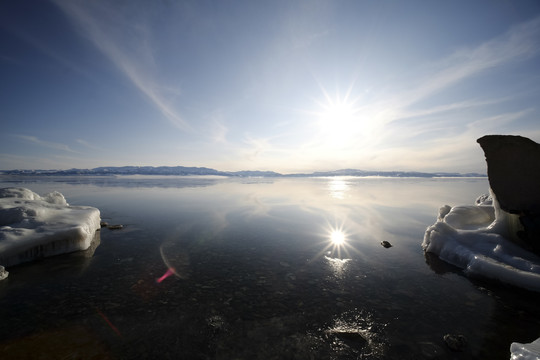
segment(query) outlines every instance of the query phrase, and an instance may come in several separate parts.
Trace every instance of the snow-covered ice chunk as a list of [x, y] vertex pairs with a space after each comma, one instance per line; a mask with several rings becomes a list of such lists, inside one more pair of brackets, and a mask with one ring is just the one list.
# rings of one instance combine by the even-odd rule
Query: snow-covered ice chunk
[[10, 266], [44, 257], [87, 249], [91, 246], [96, 230], [100, 229], [100, 213], [97, 208], [86, 206], [69, 206], [62, 194], [58, 192], [54, 192], [41, 196], [26, 188], [1, 188], [0, 193], [0, 265]]
[[510, 350], [511, 354], [511, 360], [536, 360], [540, 358], [540, 337], [531, 343], [524, 344], [515, 342], [511, 344]]
[[461, 268], [469, 275], [486, 277], [535, 291], [540, 291], [540, 257], [511, 241], [509, 234], [515, 233], [517, 217], [507, 213], [501, 210], [493, 192], [490, 199], [485, 196], [478, 198], [475, 205], [451, 207], [447, 205], [440, 208], [437, 223], [427, 228], [422, 245], [424, 251], [436, 254], [443, 260]]
[[3, 280], [8, 277], [9, 273], [8, 270], [7, 272], [3, 266], [0, 266], [0, 280]]

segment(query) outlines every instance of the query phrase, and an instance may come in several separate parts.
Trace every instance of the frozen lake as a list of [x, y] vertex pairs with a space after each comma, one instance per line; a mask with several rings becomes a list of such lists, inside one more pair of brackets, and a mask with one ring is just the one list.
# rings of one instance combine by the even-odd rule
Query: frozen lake
[[[9, 277], [0, 283], [0, 359], [55, 358], [136, 359], [140, 358], [231, 359], [471, 359], [509, 359], [511, 342], [531, 342], [540, 335], [539, 294], [479, 279], [465, 277], [460, 270], [422, 252], [421, 245], [425, 229], [435, 222], [439, 206], [473, 204], [477, 196], [488, 192], [488, 179], [342, 178], [241, 179], [176, 177], [122, 177], [0, 178], [0, 187], [22, 186], [40, 194], [55, 191], [63, 193], [69, 204], [99, 207], [103, 222], [125, 225], [122, 230], [101, 229], [95, 252], [74, 253], [8, 268]], [[468, 340], [463, 352], [452, 352], [442, 339], [445, 334], [462, 334]], [[384, 239], [394, 245], [387, 249], [380, 244]]]

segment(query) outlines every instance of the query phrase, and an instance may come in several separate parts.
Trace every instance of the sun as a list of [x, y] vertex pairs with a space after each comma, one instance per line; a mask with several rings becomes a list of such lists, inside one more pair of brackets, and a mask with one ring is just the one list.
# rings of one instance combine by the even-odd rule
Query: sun
[[352, 103], [348, 102], [345, 100], [338, 99], [334, 101], [329, 101], [327, 104], [323, 105], [322, 114], [323, 120], [331, 122], [342, 123], [346, 123], [352, 121], [356, 112]]
[[322, 105], [322, 108], [320, 112], [320, 118], [322, 126], [327, 127], [338, 127], [349, 126], [354, 124], [355, 120], [356, 110], [353, 103], [348, 101], [345, 99], [334, 99], [336, 100], [327, 99], [326, 103]]
[[316, 113], [321, 140], [329, 145], [336, 146], [344, 145], [355, 138], [359, 137], [366, 120], [361, 118], [361, 110], [357, 105], [357, 101], [349, 99], [347, 96], [342, 98], [338, 95], [332, 97], [325, 93], [325, 102], [318, 102], [319, 109]]

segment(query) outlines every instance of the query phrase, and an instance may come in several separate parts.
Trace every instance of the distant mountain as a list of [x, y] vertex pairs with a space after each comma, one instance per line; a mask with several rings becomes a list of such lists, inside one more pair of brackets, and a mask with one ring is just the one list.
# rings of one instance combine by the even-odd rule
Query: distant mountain
[[163, 166], [158, 167], [146, 166], [126, 166], [122, 167], [100, 167], [89, 170], [92, 175], [224, 175], [224, 173], [213, 169], [202, 167], [189, 167], [177, 166], [173, 167]]
[[102, 176], [125, 175], [174, 175], [178, 176], [199, 175], [211, 175], [229, 177], [322, 177], [345, 176], [371, 177], [375, 176], [386, 177], [420, 177], [425, 178], [448, 177], [485, 177], [488, 175], [476, 173], [452, 173], [440, 172], [434, 173], [407, 171], [370, 171], [351, 169], [344, 169], [332, 171], [307, 173], [283, 174], [270, 171], [247, 171], [225, 172], [203, 167], [191, 167], [177, 166], [173, 167], [165, 166], [156, 167], [150, 166], [124, 166], [122, 167], [99, 167], [92, 169], [47, 170], [0, 170], [0, 174], [5, 175], [25, 175], [30, 176], [34, 175], [45, 176]]

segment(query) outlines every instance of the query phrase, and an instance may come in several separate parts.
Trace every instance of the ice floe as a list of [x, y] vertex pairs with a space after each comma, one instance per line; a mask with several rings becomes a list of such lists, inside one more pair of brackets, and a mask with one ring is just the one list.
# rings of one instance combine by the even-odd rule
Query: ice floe
[[510, 350], [511, 352], [511, 360], [538, 360], [540, 357], [540, 337], [531, 343], [524, 344], [515, 342], [511, 344]]
[[478, 198], [475, 205], [451, 207], [447, 205], [440, 208], [438, 218], [435, 224], [427, 228], [422, 245], [424, 251], [436, 254], [443, 260], [465, 270], [465, 274], [499, 280], [505, 283], [535, 291], [540, 291], [540, 257], [522, 247], [514, 241], [509, 240], [515, 231], [517, 217], [501, 210], [494, 194], [488, 197], [484, 195]]
[[[0, 269], [3, 270], [3, 266], [10, 266], [44, 257], [81, 250], [86, 250], [91, 246], [95, 233], [100, 227], [100, 213], [97, 208], [86, 206], [69, 206], [62, 194], [58, 192], [54, 192], [41, 196], [28, 189], [22, 188], [1, 188], [0, 195]], [[0, 272], [0, 279], [4, 273]]]

